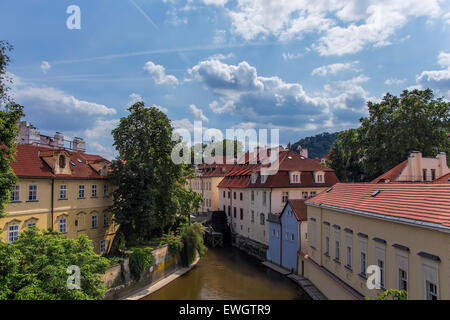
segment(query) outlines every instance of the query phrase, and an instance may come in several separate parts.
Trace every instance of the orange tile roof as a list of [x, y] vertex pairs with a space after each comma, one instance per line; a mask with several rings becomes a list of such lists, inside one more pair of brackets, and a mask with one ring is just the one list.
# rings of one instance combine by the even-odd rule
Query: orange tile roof
[[371, 181], [371, 183], [375, 183], [390, 182], [395, 182], [395, 181], [400, 175], [403, 170], [406, 166], [409, 160], [405, 160], [390, 170], [375, 179]]
[[[398, 221], [396, 222], [418, 223], [423, 226], [432, 226], [436, 227], [450, 229], [450, 184], [410, 183], [389, 183], [383, 184], [361, 183], [338, 183], [328, 192], [324, 191], [306, 202], [307, 205], [319, 206], [343, 210], [352, 213], [378, 217]], [[380, 192], [375, 196], [370, 196], [377, 190]]]
[[450, 172], [438, 178], [431, 182], [434, 183], [450, 183]]
[[307, 208], [305, 203], [306, 199], [289, 199], [282, 211], [280, 218], [288, 204], [289, 204], [296, 217], [297, 221], [307, 221]]
[[[77, 152], [70, 151], [65, 149], [23, 144], [18, 144], [15, 156], [16, 161], [11, 163], [11, 166], [17, 176], [22, 177], [42, 177], [46, 178], [53, 177], [59, 178], [94, 179], [106, 179], [106, 177], [99, 174], [97, 170], [99, 163], [109, 163], [109, 161], [100, 156]], [[50, 166], [56, 161], [53, 157], [56, 153], [61, 152], [62, 149], [70, 155], [70, 159], [75, 165], [69, 164], [72, 173], [70, 175], [66, 174], [54, 174]]]

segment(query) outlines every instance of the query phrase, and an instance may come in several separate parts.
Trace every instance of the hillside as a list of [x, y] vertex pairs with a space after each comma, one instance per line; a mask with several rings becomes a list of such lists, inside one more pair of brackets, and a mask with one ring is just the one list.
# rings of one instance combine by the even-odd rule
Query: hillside
[[303, 148], [307, 148], [309, 153], [308, 158], [319, 158], [325, 155], [330, 149], [332, 144], [337, 138], [338, 132], [332, 133], [324, 132], [310, 137], [306, 137], [298, 141], [291, 145], [291, 150], [296, 151], [300, 144]]

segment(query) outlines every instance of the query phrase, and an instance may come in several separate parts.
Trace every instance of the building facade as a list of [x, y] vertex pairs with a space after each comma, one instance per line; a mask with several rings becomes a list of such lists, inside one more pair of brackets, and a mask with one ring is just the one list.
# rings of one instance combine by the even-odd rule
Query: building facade
[[[450, 256], [447, 251], [450, 246], [450, 184], [409, 183], [375, 184], [366, 183], [348, 184], [340, 184], [307, 201], [308, 229], [307, 249], [299, 251], [299, 265], [304, 264], [303, 269], [299, 271], [330, 299], [362, 299], [366, 297], [374, 298], [387, 289], [405, 289], [409, 294], [409, 299], [450, 299], [450, 284], [449, 279]], [[372, 274], [373, 270], [378, 270], [380, 275]]]
[[306, 207], [304, 199], [297, 199], [295, 200], [288, 200], [280, 215], [273, 214], [269, 214], [268, 222], [269, 224], [269, 247], [267, 257], [268, 260], [294, 272], [298, 272], [298, 264], [297, 253], [302, 247], [306, 247], [307, 217]]
[[12, 242], [19, 237], [19, 233], [34, 225], [40, 229], [58, 230], [70, 238], [75, 238], [82, 234], [87, 235], [92, 241], [96, 253], [104, 253], [108, 252], [118, 226], [114, 224], [109, 208], [112, 203], [112, 187], [107, 179], [109, 162], [100, 156], [87, 154], [79, 151], [74, 151], [59, 147], [25, 144], [18, 144], [15, 160], [11, 165], [15, 173], [19, 178], [11, 193], [11, 201], [6, 207], [7, 217], [0, 219], [0, 236], [3, 241]]

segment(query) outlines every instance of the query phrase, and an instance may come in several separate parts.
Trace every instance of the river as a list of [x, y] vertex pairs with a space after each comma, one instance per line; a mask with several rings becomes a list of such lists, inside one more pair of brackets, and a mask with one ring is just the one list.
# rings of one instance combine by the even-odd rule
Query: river
[[150, 295], [143, 298], [145, 300], [219, 300], [223, 299], [236, 300], [303, 300], [310, 299], [306, 293], [296, 284], [291, 280], [264, 266], [260, 262], [237, 249], [232, 247], [224, 248], [209, 248], [206, 254], [192, 270]]

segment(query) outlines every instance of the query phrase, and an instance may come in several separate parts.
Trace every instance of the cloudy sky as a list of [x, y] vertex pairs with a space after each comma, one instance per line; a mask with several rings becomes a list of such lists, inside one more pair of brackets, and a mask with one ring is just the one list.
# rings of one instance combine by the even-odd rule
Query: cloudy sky
[[[167, 114], [174, 126], [191, 130], [194, 120], [201, 120], [206, 128], [280, 128], [280, 143], [294, 142], [303, 137], [325, 131], [331, 132], [357, 126], [359, 117], [366, 115], [365, 101], [379, 101], [387, 91], [398, 96], [405, 88], [432, 88], [438, 96], [450, 97], [450, 1], [430, 0], [373, 1], [369, 0], [270, 0], [41, 0], [1, 0], [0, 5], [0, 38], [11, 42], [15, 47], [9, 71], [15, 80], [14, 91], [16, 100], [25, 106], [26, 119], [49, 135], [60, 130], [66, 137], [80, 136], [87, 140], [88, 151], [112, 158], [114, 154], [110, 132], [127, 113], [127, 106], [142, 99], [148, 106], [157, 106]], [[67, 29], [67, 7], [77, 4], [81, 11], [81, 29]]]

